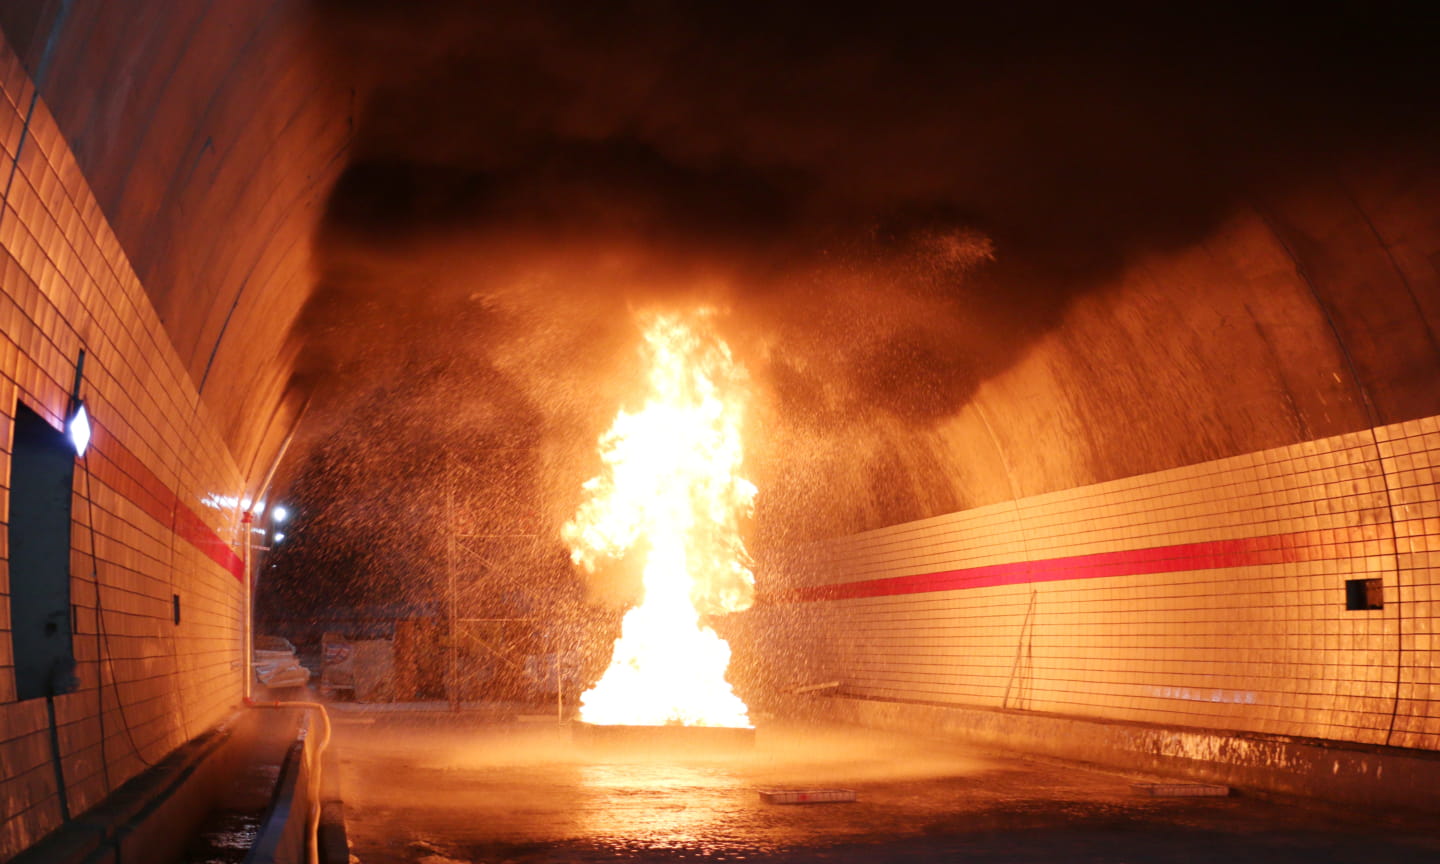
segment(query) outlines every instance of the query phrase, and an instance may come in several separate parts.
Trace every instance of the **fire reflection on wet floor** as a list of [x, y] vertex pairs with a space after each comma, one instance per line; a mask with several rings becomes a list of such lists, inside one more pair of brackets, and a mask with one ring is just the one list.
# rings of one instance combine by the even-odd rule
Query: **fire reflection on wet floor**
[[649, 763], [614, 763], [581, 766], [578, 773], [581, 798], [577, 812], [577, 827], [582, 835], [613, 840], [623, 839], [626, 846], [638, 843], [653, 849], [690, 849], [713, 852], [720, 848], [724, 837], [735, 837], [748, 803], [743, 780], [723, 766]]
[[[1440, 851], [1434, 831], [1405, 834], [1251, 798], [1161, 799], [1137, 796], [1129, 786], [1137, 778], [1012, 757], [989, 756], [930, 741], [862, 732], [760, 727], [753, 752], [686, 756], [587, 752], [571, 743], [566, 730], [480, 722], [462, 715], [448, 715], [418, 724], [388, 718], [371, 725], [337, 723], [344, 773], [347, 820], [355, 853], [363, 864], [417, 862], [776, 861], [878, 862], [943, 860], [957, 855], [982, 862], [1099, 861], [1302, 861], [1319, 864], [1349, 860], [1346, 849], [1364, 848], [1367, 862], [1400, 862]], [[857, 802], [777, 807], [759, 800], [762, 788], [854, 788]]]

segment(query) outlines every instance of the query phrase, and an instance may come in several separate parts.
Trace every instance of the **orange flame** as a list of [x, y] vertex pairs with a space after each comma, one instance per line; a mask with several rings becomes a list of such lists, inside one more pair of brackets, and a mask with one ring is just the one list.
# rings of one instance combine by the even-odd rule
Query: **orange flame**
[[592, 573], [603, 561], [643, 555], [643, 601], [625, 615], [609, 668], [597, 685], [582, 696], [580, 718], [596, 724], [750, 726], [746, 708], [725, 679], [731, 648], [705, 623], [705, 616], [741, 611], [754, 603], [753, 577], [739, 530], [740, 520], [751, 512], [756, 487], [739, 475], [743, 454], [740, 432], [748, 379], [725, 343], [708, 329], [709, 314], [703, 312], [689, 321], [677, 316], [656, 316], [646, 329], [642, 352], [648, 363], [648, 394], [639, 412], [620, 411], [609, 431], [600, 438], [603, 473], [583, 484], [586, 498], [563, 532], [575, 562]]

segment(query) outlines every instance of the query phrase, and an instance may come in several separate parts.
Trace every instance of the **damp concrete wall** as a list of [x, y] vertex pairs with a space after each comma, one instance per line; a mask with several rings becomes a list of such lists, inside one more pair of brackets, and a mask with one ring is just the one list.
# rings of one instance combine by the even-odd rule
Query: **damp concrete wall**
[[16, 406], [23, 403], [59, 429], [68, 411], [79, 353], [87, 353], [79, 392], [94, 423], [94, 438], [84, 459], [77, 461], [73, 487], [69, 588], [78, 686], [54, 699], [53, 728], [45, 698], [16, 699], [9, 586], [31, 575], [10, 571], [5, 525], [0, 525], [0, 837], [0, 860], [8, 859], [61, 825], [66, 811], [74, 817], [220, 720], [241, 700], [244, 579], [239, 503], [247, 494], [246, 476], [223, 437], [223, 424], [198, 392], [195, 380], [58, 125], [16, 54], [0, 41], [0, 176], [6, 184], [0, 218], [0, 460], [8, 467], [0, 477], [0, 513], [10, 519], [9, 462]]

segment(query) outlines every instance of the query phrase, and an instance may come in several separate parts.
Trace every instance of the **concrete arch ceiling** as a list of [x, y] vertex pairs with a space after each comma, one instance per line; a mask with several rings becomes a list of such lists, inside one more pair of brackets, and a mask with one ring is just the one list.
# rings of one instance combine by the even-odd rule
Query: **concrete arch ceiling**
[[758, 4], [425, 4], [51, 0], [6, 5], [0, 24], [27, 64], [241, 464], [263, 466], [312, 394], [291, 470], [336, 437], [403, 435], [409, 449], [529, 441], [555, 471], [546, 498], [561, 516], [594, 436], [623, 397], [635, 306], [708, 303], [728, 308], [727, 331], [759, 381], [766, 436], [755, 444], [761, 487], [775, 490], [764, 526], [776, 538], [857, 529], [1440, 413], [1440, 177], [1427, 29], [1384, 4], [1293, 17], [1016, 11], [957, 14], [905, 3], [857, 14]]

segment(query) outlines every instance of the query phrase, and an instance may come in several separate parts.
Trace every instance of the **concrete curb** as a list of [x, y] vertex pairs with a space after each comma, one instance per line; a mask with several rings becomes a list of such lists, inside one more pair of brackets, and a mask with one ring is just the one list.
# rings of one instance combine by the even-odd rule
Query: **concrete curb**
[[247, 864], [301, 864], [306, 860], [307, 827], [304, 791], [309, 783], [310, 762], [306, 755], [307, 743], [304, 738], [290, 744], [282, 763], [274, 796], [265, 814], [249, 851], [243, 860]]
[[[292, 744], [282, 765], [274, 799], [263, 820], [252, 847], [245, 859], [246, 864], [303, 864], [307, 859], [309, 816], [311, 812], [308, 797], [312, 773], [316, 769], [315, 752], [317, 746], [314, 735], [309, 732], [314, 715], [307, 715], [304, 728], [308, 731]], [[338, 756], [332, 741], [323, 754], [320, 765], [320, 815], [317, 844], [321, 864], [349, 864], [348, 836], [344, 819]]]
[[235, 737], [237, 714], [178, 748], [151, 768], [124, 783], [99, 803], [10, 860], [12, 864], [107, 864], [118, 861], [173, 860], [182, 852], [185, 843], [209, 813], [220, 784], [231, 772], [231, 755], [226, 749]]
[[[248, 758], [258, 732], [254, 709], [242, 709], [220, 724], [172, 752], [165, 759], [120, 786], [104, 800], [10, 860], [10, 864], [122, 864], [178, 860], [193, 837], [220, 801], [222, 789], [232, 781]], [[313, 761], [314, 736], [306, 735], [289, 746], [274, 799], [246, 862], [305, 862], [306, 803], [304, 793]], [[321, 815], [319, 840], [321, 864], [350, 864], [337, 754], [333, 746], [326, 749], [322, 766]], [[293, 807], [298, 790], [302, 801]]]
[[837, 696], [813, 702], [814, 716], [880, 729], [956, 739], [1008, 751], [1035, 754], [1123, 770], [1204, 781], [1344, 805], [1427, 814], [1440, 814], [1440, 753], [1424, 751], [1193, 728], [1155, 726], [1076, 717], [970, 707], [876, 701]]
[[319, 851], [322, 864], [349, 864], [350, 858], [342, 792], [342, 779], [340, 771], [340, 758], [333, 737], [323, 756], [321, 782], [321, 816], [319, 826]]

